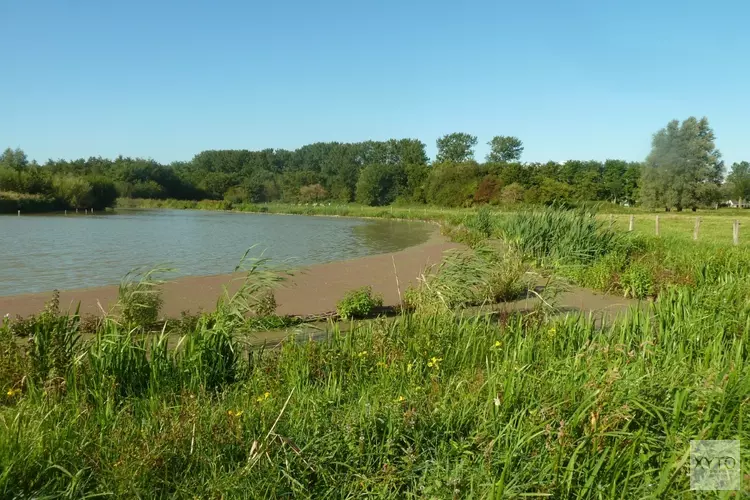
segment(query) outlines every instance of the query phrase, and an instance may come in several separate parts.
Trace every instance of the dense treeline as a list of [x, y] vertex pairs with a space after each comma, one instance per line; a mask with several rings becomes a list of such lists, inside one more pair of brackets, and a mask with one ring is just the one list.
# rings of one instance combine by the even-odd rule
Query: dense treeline
[[[723, 165], [707, 120], [688, 119], [681, 125], [675, 121], [654, 135], [653, 151], [644, 163], [618, 160], [520, 163], [524, 143], [516, 137], [498, 136], [489, 141], [490, 151], [483, 164], [473, 159], [478, 137], [465, 133], [452, 133], [437, 139], [437, 159], [430, 163], [423, 142], [413, 139], [348, 143], [314, 143], [295, 150], [212, 150], [200, 152], [190, 161], [163, 165], [148, 159], [119, 157], [113, 160], [96, 157], [72, 161], [50, 160], [43, 166], [27, 161], [24, 151], [7, 149], [0, 158], [0, 192], [22, 193], [58, 207], [78, 208], [111, 206], [117, 197], [190, 200], [209, 199], [238, 203], [278, 202], [307, 203], [329, 200], [376, 205], [396, 203], [420, 203], [456, 207], [488, 203], [502, 205], [602, 201], [630, 205], [640, 202], [652, 207], [676, 208], [716, 205], [720, 200], [734, 197], [742, 199], [750, 195], [750, 173], [744, 164], [736, 164], [727, 184], [723, 184]], [[24, 197], [16, 196], [20, 204]]]

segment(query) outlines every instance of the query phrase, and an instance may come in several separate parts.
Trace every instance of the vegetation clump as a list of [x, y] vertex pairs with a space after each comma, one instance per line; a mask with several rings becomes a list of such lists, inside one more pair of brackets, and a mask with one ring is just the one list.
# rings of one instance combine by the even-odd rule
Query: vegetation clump
[[368, 317], [378, 308], [382, 307], [383, 303], [382, 297], [374, 293], [371, 287], [368, 286], [347, 292], [343, 298], [337, 303], [337, 312], [342, 319], [364, 318]]

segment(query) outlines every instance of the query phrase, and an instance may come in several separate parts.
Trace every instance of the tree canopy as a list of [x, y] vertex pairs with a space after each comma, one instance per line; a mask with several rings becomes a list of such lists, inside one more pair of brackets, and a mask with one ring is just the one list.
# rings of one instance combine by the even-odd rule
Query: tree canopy
[[436, 140], [437, 150], [436, 163], [452, 162], [453, 163], [461, 163], [474, 159], [474, 148], [478, 142], [477, 137], [466, 133], [461, 132], [459, 133], [453, 133], [445, 135]]
[[750, 195], [750, 162], [743, 161], [733, 163], [730, 174], [727, 177], [727, 185], [729, 194], [737, 199], [741, 205]]
[[507, 162], [520, 161], [524, 149], [522, 141], [519, 138], [511, 136], [495, 136], [488, 144], [491, 149], [485, 159], [489, 162]]
[[646, 205], [679, 210], [718, 203], [724, 195], [742, 198], [750, 197], [750, 167], [746, 161], [735, 164], [725, 186], [721, 186], [723, 165], [707, 120], [690, 118], [681, 123], [674, 120], [653, 136], [653, 148], [645, 163], [610, 159], [605, 161], [569, 160], [564, 162], [522, 163], [518, 161], [524, 147], [520, 138], [498, 135], [489, 142], [491, 149], [484, 164], [472, 160], [477, 137], [466, 133], [449, 134], [437, 140], [438, 154], [431, 164], [421, 141], [409, 138], [354, 143], [318, 142], [295, 149], [231, 150], [209, 150], [198, 153], [189, 161], [161, 164], [151, 159], [122, 157], [111, 159], [93, 157], [70, 160], [49, 160], [43, 166], [29, 161], [22, 149], [6, 149], [0, 156], [0, 192], [24, 193], [44, 200], [44, 207], [100, 209], [114, 204], [116, 197], [196, 200], [203, 199], [224, 200], [231, 204], [272, 202], [307, 203], [330, 201], [383, 205], [393, 203], [424, 203], [456, 207], [483, 204], [547, 204], [560, 201], [571, 204], [603, 201], [632, 204], [641, 199]]
[[708, 183], [718, 186], [722, 180], [723, 164], [720, 160], [721, 154], [715, 146], [715, 136], [706, 118], [698, 119], [691, 117], [681, 123], [677, 120], [672, 121], [653, 136], [651, 152], [647, 158], [641, 181], [641, 199], [644, 204], [651, 207], [663, 207], [668, 210], [673, 208], [679, 211], [685, 208], [694, 208], [707, 201], [701, 199], [701, 194], [713, 191], [701, 185]]

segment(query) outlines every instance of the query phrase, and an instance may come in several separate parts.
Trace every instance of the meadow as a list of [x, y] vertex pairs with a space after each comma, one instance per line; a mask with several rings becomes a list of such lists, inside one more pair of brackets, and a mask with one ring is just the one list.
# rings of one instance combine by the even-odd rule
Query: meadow
[[[164, 498], [372, 497], [423, 498], [635, 498], [689, 497], [689, 442], [693, 439], [740, 439], [743, 445], [743, 492], [749, 493], [747, 444], [750, 437], [750, 251], [721, 241], [698, 240], [665, 233], [659, 238], [609, 227], [608, 215], [553, 207], [503, 214], [486, 209], [453, 211], [322, 206], [297, 209], [329, 215], [443, 218], [448, 235], [467, 244], [468, 249], [453, 254], [405, 294], [403, 310], [394, 318], [359, 318], [331, 324], [316, 342], [292, 335], [278, 346], [250, 347], [259, 320], [273, 313], [268, 292], [277, 279], [261, 262], [250, 263], [244, 288], [223, 298], [211, 313], [154, 326], [159, 303], [158, 285], [148, 279], [123, 282], [120, 313], [94, 320], [51, 306], [37, 317], [0, 327], [0, 494], [3, 498], [100, 496]], [[515, 314], [468, 313], [465, 307], [512, 299], [529, 291], [528, 273], [531, 269], [561, 280], [649, 300], [603, 326], [593, 317], [558, 314], [552, 293], [541, 290], [544, 304], [534, 311]], [[341, 305], [347, 316], [363, 316], [372, 310], [366, 293], [351, 293]], [[733, 499], [734, 492], [714, 492], [706, 495]]]

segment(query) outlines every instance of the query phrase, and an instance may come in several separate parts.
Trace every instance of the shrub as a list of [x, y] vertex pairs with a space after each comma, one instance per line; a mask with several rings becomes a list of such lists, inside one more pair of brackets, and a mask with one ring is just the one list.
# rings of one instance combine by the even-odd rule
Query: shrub
[[374, 294], [371, 287], [368, 286], [347, 292], [342, 299], [337, 305], [337, 311], [342, 319], [362, 318], [367, 317], [377, 308], [383, 306], [383, 300], [381, 296]]
[[656, 289], [652, 271], [650, 267], [641, 262], [634, 262], [622, 274], [620, 280], [620, 284], [623, 290], [625, 297], [631, 297], [640, 299], [656, 295]]
[[502, 188], [500, 195], [500, 199], [501, 203], [509, 205], [517, 204], [523, 201], [524, 197], [525, 191], [524, 187], [520, 184], [515, 182]]
[[502, 187], [501, 183], [497, 177], [493, 175], [486, 175], [479, 183], [473, 197], [475, 203], [480, 204], [495, 202]]
[[620, 273], [627, 264], [627, 256], [620, 252], [613, 252], [602, 257], [589, 267], [579, 267], [580, 272], [577, 276], [578, 283], [584, 286], [607, 292], [615, 290], [620, 284]]
[[321, 201], [327, 198], [328, 194], [324, 187], [321, 184], [317, 183], [300, 187], [299, 192], [299, 201], [304, 203]]
[[91, 184], [82, 178], [69, 176], [65, 177], [56, 177], [53, 184], [53, 189], [55, 197], [66, 205], [72, 208], [86, 208], [92, 206], [93, 198]]
[[93, 176], [86, 178], [90, 186], [91, 207], [97, 210], [102, 210], [108, 207], [114, 206], [118, 195], [114, 182], [107, 178], [102, 176]]

